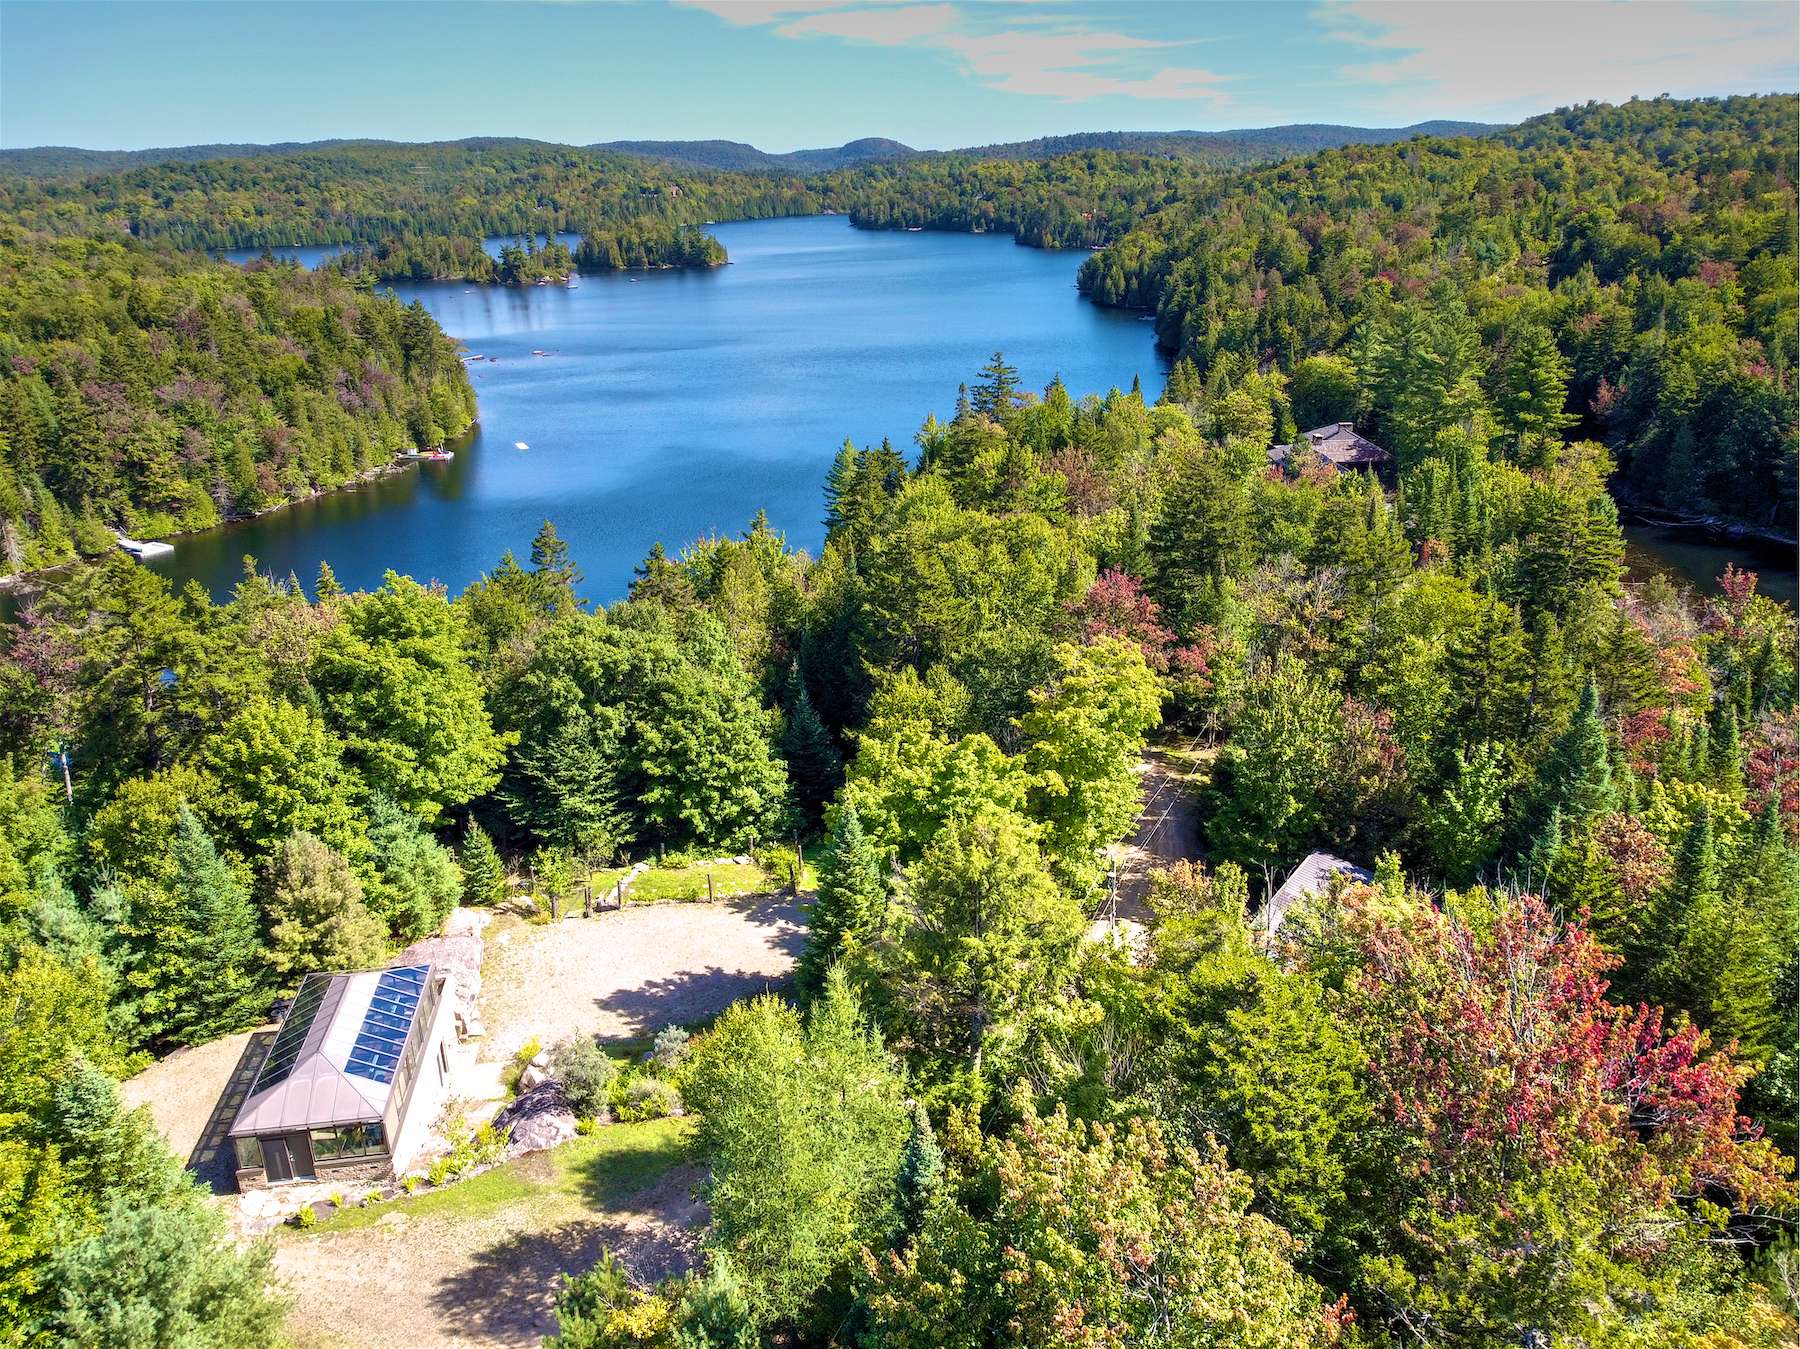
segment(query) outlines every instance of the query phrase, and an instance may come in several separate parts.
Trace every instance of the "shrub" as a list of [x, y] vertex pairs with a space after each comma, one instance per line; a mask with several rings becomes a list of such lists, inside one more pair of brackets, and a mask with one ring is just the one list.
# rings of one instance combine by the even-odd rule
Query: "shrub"
[[607, 1104], [609, 1090], [617, 1073], [617, 1067], [591, 1037], [577, 1036], [562, 1041], [551, 1050], [550, 1073], [560, 1081], [578, 1116], [597, 1115]]
[[432, 1186], [441, 1186], [447, 1183], [452, 1175], [452, 1165], [450, 1156], [446, 1156], [435, 1161], [429, 1169], [428, 1177]]
[[293, 1221], [295, 1226], [302, 1229], [312, 1228], [317, 1222], [317, 1213], [310, 1202], [300, 1209], [294, 1216]]
[[542, 1051], [542, 1042], [535, 1034], [526, 1040], [515, 1053], [504, 1075], [505, 1082], [509, 1090], [516, 1093], [520, 1079], [524, 1071]]
[[672, 1024], [660, 1031], [655, 1038], [652, 1053], [653, 1061], [662, 1069], [670, 1069], [679, 1065], [688, 1054], [690, 1035], [682, 1026]]
[[625, 1122], [638, 1122], [663, 1118], [682, 1113], [683, 1105], [681, 1094], [671, 1083], [657, 1077], [639, 1076], [629, 1082], [615, 1103], [615, 1118]]
[[416, 1193], [424, 1182], [424, 1177], [417, 1173], [410, 1173], [401, 1180], [402, 1187], [409, 1196]]
[[343, 1209], [346, 1205], [346, 1196], [341, 1192], [333, 1192], [329, 1197], [329, 1201], [334, 1209]]

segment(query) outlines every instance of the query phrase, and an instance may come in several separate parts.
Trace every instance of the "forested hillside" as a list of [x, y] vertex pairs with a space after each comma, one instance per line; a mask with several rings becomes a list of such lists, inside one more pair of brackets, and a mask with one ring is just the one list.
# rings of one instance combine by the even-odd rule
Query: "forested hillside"
[[[1280, 379], [1248, 374], [1227, 392], [1029, 396], [997, 356], [950, 423], [926, 422], [912, 457], [846, 444], [827, 479], [828, 544], [813, 560], [765, 526], [646, 558], [629, 599], [596, 613], [553, 529], [456, 598], [393, 575], [371, 595], [248, 578], [225, 606], [118, 559], [50, 592], [5, 633], [0, 692], [0, 1003], [0, 1138], [10, 1190], [0, 1324], [69, 1337], [120, 1307], [184, 1311], [221, 1283], [239, 1320], [205, 1343], [268, 1343], [258, 1265], [214, 1254], [200, 1211], [166, 1220], [193, 1238], [158, 1250], [155, 1292], [123, 1287], [113, 1270], [164, 1190], [120, 1191], [120, 1149], [145, 1147], [106, 1084], [139, 1051], [190, 1043], [250, 1023], [299, 969], [368, 962], [497, 889], [493, 841], [547, 878], [627, 848], [714, 853], [816, 830], [826, 843], [796, 999], [743, 1002], [697, 1041], [675, 1080], [696, 1113], [710, 1215], [703, 1274], [645, 1289], [603, 1263], [564, 1292], [562, 1346], [854, 1342], [872, 1346], [1093, 1342], [1366, 1346], [1550, 1342], [1774, 1348], [1796, 1331], [1778, 1271], [1793, 1217], [1796, 829], [1800, 824], [1793, 616], [1735, 573], [1716, 600], [1624, 584], [1604, 447], [1556, 437], [1525, 463], [1503, 441], [1460, 429], [1399, 473], [1397, 496], [1315, 464], [1271, 473], [1264, 450], [1296, 415]], [[1083, 937], [1106, 898], [1104, 846], [1129, 831], [1139, 806], [1138, 754], [1158, 724], [1208, 775], [1200, 816], [1209, 856], [1157, 878], [1146, 947]], [[1256, 911], [1273, 876], [1319, 845], [1374, 864], [1374, 884], [1334, 887], [1269, 936]], [[67, 749], [68, 789], [45, 755]]]
[[197, 257], [82, 239], [52, 239], [0, 225], [0, 529], [0, 575], [111, 549], [110, 528], [148, 538], [205, 527], [346, 482], [417, 445], [434, 445], [466, 428], [475, 416], [474, 395], [451, 344], [423, 308], [357, 292], [330, 272], [312, 274], [292, 265], [238, 268]]
[[528, 141], [474, 140], [425, 145], [347, 143], [327, 149], [243, 159], [164, 164], [72, 182], [0, 176], [0, 214], [33, 228], [60, 233], [127, 234], [190, 249], [381, 241], [415, 235], [476, 237], [581, 231], [624, 220], [659, 216], [675, 222], [806, 214], [818, 208], [798, 179], [672, 167], [635, 157]]
[[1479, 422], [1513, 459], [1531, 465], [1565, 428], [1606, 441], [1620, 469], [1615, 485], [1633, 500], [1686, 512], [1718, 511], [1792, 534], [1795, 520], [1796, 157], [1800, 123], [1793, 96], [1587, 106], [1532, 120], [1493, 138], [1341, 150], [1212, 183], [1151, 218], [1083, 266], [1079, 283], [1097, 302], [1155, 308], [1159, 342], [1182, 355], [1215, 394], [1256, 370], [1290, 373], [1307, 424], [1348, 417], [1410, 464], [1435, 456], [1441, 437]]

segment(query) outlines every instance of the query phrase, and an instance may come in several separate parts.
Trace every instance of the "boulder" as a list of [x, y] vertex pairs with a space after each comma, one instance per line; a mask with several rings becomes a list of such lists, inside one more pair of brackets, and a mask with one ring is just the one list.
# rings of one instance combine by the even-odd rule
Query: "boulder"
[[553, 1080], [546, 1080], [523, 1092], [493, 1118], [495, 1129], [506, 1128], [509, 1132], [509, 1154], [514, 1156], [555, 1146], [575, 1137], [578, 1131], [576, 1114], [561, 1084]]
[[543, 1067], [534, 1062], [525, 1066], [521, 1072], [518, 1085], [522, 1093], [532, 1090], [550, 1080], [547, 1073]]
[[478, 910], [460, 908], [452, 912], [446, 923], [444, 935], [424, 939], [410, 945], [390, 959], [389, 966], [432, 964], [449, 973], [452, 1004], [461, 1026], [479, 1026], [480, 1020], [477, 1003], [481, 985], [480, 972], [484, 949], [482, 931], [490, 915]]

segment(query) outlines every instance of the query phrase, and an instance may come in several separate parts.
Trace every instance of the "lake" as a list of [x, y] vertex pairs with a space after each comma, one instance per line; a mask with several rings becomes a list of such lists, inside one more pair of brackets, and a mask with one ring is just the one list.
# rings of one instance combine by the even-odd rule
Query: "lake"
[[[179, 583], [196, 578], [222, 598], [240, 576], [246, 553], [267, 573], [298, 575], [309, 588], [323, 559], [346, 587], [374, 587], [388, 568], [460, 590], [512, 549], [523, 559], [542, 520], [552, 519], [586, 574], [585, 597], [607, 602], [626, 593], [634, 567], [659, 540], [673, 553], [699, 536], [742, 532], [760, 507], [794, 544], [816, 550], [823, 537], [823, 477], [845, 437], [867, 445], [887, 437], [906, 452], [926, 414], [952, 415], [958, 390], [998, 348], [1037, 390], [1058, 374], [1076, 397], [1142, 380], [1147, 399], [1158, 397], [1167, 367], [1146, 321], [1081, 300], [1073, 282], [1082, 254], [1021, 248], [1008, 237], [854, 230], [843, 216], [728, 223], [711, 227], [733, 259], [722, 269], [582, 276], [576, 284], [514, 288], [447, 283], [395, 285], [403, 300], [420, 299], [449, 333], [483, 358], [468, 366], [480, 405], [478, 429], [453, 447], [454, 461], [406, 468], [357, 490], [334, 493], [252, 520], [175, 540], [175, 555], [149, 563]], [[312, 264], [335, 248], [274, 250]]]

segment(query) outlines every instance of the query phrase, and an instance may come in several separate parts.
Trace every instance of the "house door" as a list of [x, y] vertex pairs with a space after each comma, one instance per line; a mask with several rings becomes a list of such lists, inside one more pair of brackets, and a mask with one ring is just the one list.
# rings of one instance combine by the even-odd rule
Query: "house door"
[[265, 1136], [261, 1139], [266, 1177], [271, 1182], [282, 1182], [292, 1180], [309, 1180], [314, 1178], [314, 1165], [309, 1136], [304, 1131], [287, 1135]]

